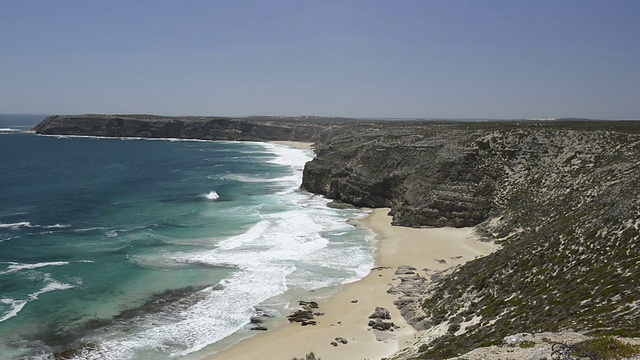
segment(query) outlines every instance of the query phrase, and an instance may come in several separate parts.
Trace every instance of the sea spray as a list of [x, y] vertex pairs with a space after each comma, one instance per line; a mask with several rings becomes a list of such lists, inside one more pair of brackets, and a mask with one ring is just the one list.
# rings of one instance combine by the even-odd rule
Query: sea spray
[[219, 199], [220, 197], [217, 192], [213, 191], [211, 191], [208, 193], [201, 196], [210, 201], [213, 201]]

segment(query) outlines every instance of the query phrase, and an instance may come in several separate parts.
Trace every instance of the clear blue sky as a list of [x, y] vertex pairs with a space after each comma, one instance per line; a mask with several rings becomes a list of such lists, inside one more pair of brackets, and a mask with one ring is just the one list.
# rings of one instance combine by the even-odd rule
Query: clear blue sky
[[640, 0], [572, 1], [477, 0], [409, 1], [302, 1], [132, 1], [61, 1], [0, 0], [0, 113], [149, 113], [169, 115], [302, 115], [398, 117], [499, 118], [557, 117], [640, 118]]

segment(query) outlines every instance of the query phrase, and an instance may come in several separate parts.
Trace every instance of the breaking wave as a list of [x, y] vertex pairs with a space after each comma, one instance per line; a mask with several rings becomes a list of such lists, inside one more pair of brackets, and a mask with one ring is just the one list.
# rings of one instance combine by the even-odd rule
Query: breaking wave
[[214, 201], [220, 198], [219, 194], [215, 191], [211, 191], [208, 193], [200, 196], [210, 201]]
[[26, 222], [8, 223], [0, 223], [0, 229], [9, 229], [16, 230], [22, 227], [31, 228], [55, 229], [65, 228], [68, 228], [72, 225], [65, 224], [43, 225], [34, 225], [29, 222], [24, 221]]
[[39, 296], [47, 292], [67, 290], [75, 287], [74, 285], [58, 282], [52, 279], [49, 274], [45, 274], [45, 279], [46, 285], [36, 292], [29, 294], [27, 298], [18, 300], [4, 297], [0, 299], [0, 304], [9, 306], [9, 310], [5, 313], [0, 315], [0, 323], [13, 317], [17, 316], [20, 311], [30, 302], [37, 300]]
[[[369, 246], [342, 247], [331, 243], [328, 237], [353, 236], [354, 226], [347, 223], [345, 211], [328, 208], [326, 199], [308, 193], [297, 191], [305, 162], [312, 158], [308, 153], [278, 145], [264, 144], [265, 148], [276, 156], [269, 162], [290, 167], [290, 175], [277, 180], [283, 183], [288, 190], [267, 196], [263, 199], [266, 206], [260, 209], [260, 220], [241, 233], [222, 240], [208, 250], [169, 252], [131, 256], [129, 260], [139, 266], [159, 270], [179, 269], [186, 265], [229, 269], [231, 275], [220, 282], [219, 286], [206, 288], [198, 292], [198, 301], [178, 311], [160, 314], [149, 314], [141, 319], [135, 331], [128, 333], [126, 337], [110, 336], [108, 341], [102, 340], [97, 349], [83, 353], [81, 359], [122, 359], [133, 358], [142, 351], [150, 355], [178, 357], [200, 350], [245, 328], [256, 306], [268, 299], [281, 295], [293, 287], [310, 290], [357, 280], [367, 275], [373, 263]], [[211, 200], [218, 199], [218, 194], [214, 191], [201, 196]]]
[[[20, 329], [21, 316], [28, 321], [33, 315], [28, 303], [41, 298], [32, 308], [45, 307], [48, 300], [68, 299], [70, 309], [78, 308], [80, 322], [69, 326], [79, 359], [173, 358], [192, 353], [237, 333], [249, 334], [249, 320], [258, 305], [278, 315], [300, 291], [317, 289], [357, 280], [365, 276], [373, 264], [367, 230], [349, 224], [346, 218], [358, 216], [359, 210], [340, 210], [326, 207], [328, 200], [299, 190], [304, 164], [313, 158], [311, 152], [274, 144], [250, 143], [248, 147], [236, 143], [232, 146], [201, 146], [208, 154], [188, 160], [202, 163], [206, 157], [228, 159], [214, 152], [230, 148], [229, 155], [242, 154], [239, 161], [229, 160], [217, 175], [210, 162], [200, 169], [176, 167], [170, 177], [162, 177], [160, 192], [147, 181], [126, 183], [127, 187], [143, 184], [147, 198], [141, 201], [137, 194], [126, 194], [109, 202], [109, 211], [96, 213], [99, 218], [64, 220], [54, 216], [48, 221], [74, 224], [37, 225], [25, 220], [44, 219], [36, 214], [3, 218], [0, 228], [4, 241], [22, 235], [27, 241], [2, 243], [19, 254], [28, 244], [46, 244], [36, 256], [14, 257], [8, 255], [0, 265], [1, 286], [20, 290], [0, 294], [0, 321], [18, 317], [8, 324]], [[195, 286], [173, 305], [136, 307], [135, 320], [126, 320], [117, 313], [130, 314], [128, 306], [136, 301], [146, 303], [162, 296], [177, 286]], [[89, 329], [77, 324], [85, 319], [84, 311], [93, 313], [95, 305], [100, 322]], [[76, 270], [78, 258], [95, 259], [96, 263], [84, 272]], [[59, 344], [43, 341], [38, 353], [51, 351]], [[195, 185], [183, 186], [180, 182], [186, 172]], [[45, 297], [46, 292], [74, 289], [78, 289]], [[28, 287], [21, 287], [25, 279], [35, 279]], [[158, 201], [173, 196], [183, 201]], [[36, 350], [28, 347], [23, 350], [33, 355]], [[83, 350], [82, 342], [93, 344]], [[155, 180], [156, 173], [149, 173], [149, 179]], [[77, 291], [79, 301], [73, 303]], [[45, 230], [56, 234], [44, 235]]]

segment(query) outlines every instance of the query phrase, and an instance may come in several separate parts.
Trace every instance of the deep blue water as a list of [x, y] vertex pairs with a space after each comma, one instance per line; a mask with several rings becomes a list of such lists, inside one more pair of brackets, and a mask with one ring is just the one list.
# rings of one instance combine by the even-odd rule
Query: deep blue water
[[362, 216], [359, 211], [327, 209], [325, 199], [298, 190], [302, 166], [313, 154], [272, 144], [214, 142], [158, 141], [37, 136], [32, 134], [0, 135], [0, 358], [12, 359], [22, 356], [45, 356], [61, 349], [74, 349], [78, 358], [153, 359], [191, 354], [247, 329], [247, 323], [259, 304], [275, 314], [288, 303], [287, 294], [335, 285], [363, 277], [372, 264], [368, 232], [345, 222], [350, 217]]
[[13, 115], [5, 114], [0, 114], [0, 130], [16, 130], [21, 131], [28, 130], [32, 128], [46, 117], [50, 115], [30, 114], [17, 114]]

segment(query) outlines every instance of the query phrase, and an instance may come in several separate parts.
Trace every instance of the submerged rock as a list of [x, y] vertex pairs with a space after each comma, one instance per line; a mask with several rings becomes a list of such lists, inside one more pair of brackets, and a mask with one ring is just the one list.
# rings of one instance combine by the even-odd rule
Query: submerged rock
[[352, 205], [347, 203], [345, 203], [335, 200], [332, 201], [328, 203], [327, 202], [327, 207], [337, 209], [352, 209], [356, 208]]

